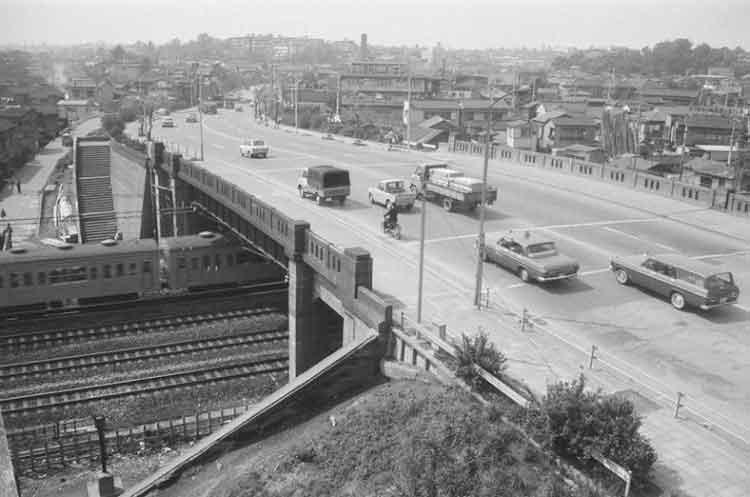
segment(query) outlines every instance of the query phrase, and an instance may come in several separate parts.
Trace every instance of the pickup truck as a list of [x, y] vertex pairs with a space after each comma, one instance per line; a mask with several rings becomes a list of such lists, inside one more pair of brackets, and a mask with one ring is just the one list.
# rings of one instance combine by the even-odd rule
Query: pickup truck
[[254, 139], [244, 141], [240, 146], [240, 152], [241, 156], [253, 158], [254, 157], [259, 157], [266, 158], [269, 152], [269, 146], [262, 140]]
[[[452, 211], [460, 209], [473, 211], [481, 204], [482, 181], [475, 178], [469, 177], [445, 164], [420, 164], [415, 170], [411, 177], [410, 190], [418, 195], [424, 195], [426, 199], [440, 203], [446, 211]], [[490, 205], [497, 200], [497, 188], [487, 185], [486, 190], [485, 204]]]
[[416, 194], [408, 191], [405, 184], [405, 181], [397, 179], [389, 179], [380, 181], [375, 187], [368, 188], [368, 196], [371, 203], [385, 206], [387, 208], [391, 205], [395, 205], [396, 209], [409, 211], [413, 208], [416, 198]]

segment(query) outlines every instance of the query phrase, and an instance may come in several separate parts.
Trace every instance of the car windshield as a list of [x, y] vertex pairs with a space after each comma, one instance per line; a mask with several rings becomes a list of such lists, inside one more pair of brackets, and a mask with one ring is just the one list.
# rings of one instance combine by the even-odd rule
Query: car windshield
[[704, 286], [707, 290], [711, 291], [731, 289], [734, 286], [732, 274], [728, 272], [720, 273], [707, 277], [704, 282]]
[[404, 183], [400, 181], [396, 181], [398, 182], [390, 182], [386, 184], [386, 191], [390, 193], [400, 193], [404, 192]]
[[557, 253], [556, 248], [554, 242], [543, 242], [543, 243], [530, 244], [527, 248], [528, 255], [533, 258], [554, 255]]
[[253, 145], [258, 146], [262, 146], [264, 145], [264, 141], [260, 140], [254, 140], [252, 143]]

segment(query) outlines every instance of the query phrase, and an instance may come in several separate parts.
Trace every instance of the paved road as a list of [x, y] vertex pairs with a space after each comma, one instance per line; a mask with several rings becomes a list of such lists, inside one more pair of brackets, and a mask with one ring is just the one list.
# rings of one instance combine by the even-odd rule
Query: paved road
[[[487, 211], [489, 241], [508, 228], [531, 228], [555, 240], [561, 251], [577, 258], [582, 266], [579, 280], [546, 286], [522, 283], [517, 276], [490, 264], [485, 268], [485, 284], [491, 288], [492, 301], [513, 309], [528, 308], [536, 321], [583, 350], [596, 343], [604, 356], [651, 388], [650, 396], [666, 401], [678, 391], [688, 393], [691, 404], [717, 423], [750, 442], [750, 306], [750, 226], [731, 235], [720, 234], [723, 213], [700, 213], [709, 220], [695, 226], [676, 220], [698, 210], [693, 206], [624, 189], [617, 197], [603, 198], [579, 185], [570, 189], [554, 174], [547, 171], [544, 181], [530, 175], [521, 166], [493, 161], [488, 181], [500, 188], [500, 200]], [[375, 262], [374, 287], [392, 295], [412, 309], [416, 306], [416, 272], [420, 210], [399, 216], [406, 236], [399, 242], [383, 236], [378, 229], [383, 210], [367, 203], [367, 188], [380, 179], [408, 176], [425, 155], [407, 152], [388, 152], [382, 145], [354, 146], [349, 140], [325, 141], [316, 134], [296, 134], [255, 125], [251, 112], [220, 111], [219, 116], [204, 116], [206, 166], [294, 216], [310, 221], [314, 230], [340, 246], [362, 245], [372, 252]], [[707, 313], [675, 311], [667, 302], [632, 287], [617, 286], [608, 268], [609, 256], [641, 253], [678, 252], [729, 268], [744, 291], [738, 305]], [[470, 310], [474, 286], [476, 215], [449, 213], [430, 203], [427, 208], [425, 308], [432, 321], [454, 322]], [[352, 196], [345, 206], [316, 206], [312, 201], [299, 199], [293, 188], [300, 167], [326, 163], [343, 166], [351, 170]], [[155, 135], [197, 151], [199, 144], [199, 128], [176, 115], [176, 129], [155, 128]], [[543, 353], [520, 355], [525, 345], [506, 342], [499, 346], [520, 362], [535, 361], [550, 370], [546, 382], [564, 376], [564, 370], [555, 371], [554, 360]], [[267, 139], [272, 149], [269, 159], [247, 159], [239, 157], [239, 143], [250, 136]], [[465, 173], [480, 176], [480, 159], [436, 153], [428, 159], [449, 159]], [[659, 209], [650, 209], [650, 202], [658, 202]]]

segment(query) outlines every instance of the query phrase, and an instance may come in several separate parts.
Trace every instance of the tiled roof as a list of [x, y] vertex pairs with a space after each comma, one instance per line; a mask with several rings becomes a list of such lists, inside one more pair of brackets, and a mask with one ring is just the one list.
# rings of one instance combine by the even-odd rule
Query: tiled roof
[[599, 124], [593, 119], [582, 117], [561, 117], [553, 119], [556, 126], [599, 126]]
[[731, 129], [732, 125], [729, 119], [721, 116], [703, 115], [689, 115], [685, 120], [687, 127], [700, 128], [727, 129]]
[[668, 97], [692, 98], [696, 98], [698, 95], [698, 91], [696, 90], [672, 89], [668, 88], [644, 88], [640, 90], [641, 95], [646, 95], [656, 97], [663, 97], [670, 98]]
[[711, 160], [700, 157], [697, 157], [687, 162], [685, 166], [690, 169], [696, 174], [700, 174], [729, 179], [734, 179], [734, 173], [733, 169], [727, 166], [726, 163]]
[[561, 110], [554, 111], [550, 111], [543, 114], [537, 115], [532, 121], [540, 123], [545, 123], [552, 119], [556, 119], [561, 117], [568, 116], [568, 112]]

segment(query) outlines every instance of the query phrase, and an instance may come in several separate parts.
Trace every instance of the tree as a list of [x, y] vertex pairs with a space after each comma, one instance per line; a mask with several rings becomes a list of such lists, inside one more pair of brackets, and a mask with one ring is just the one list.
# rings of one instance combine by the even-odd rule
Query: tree
[[111, 50], [110, 55], [113, 61], [117, 63], [122, 63], [125, 58], [127, 54], [123, 47], [119, 44]]

